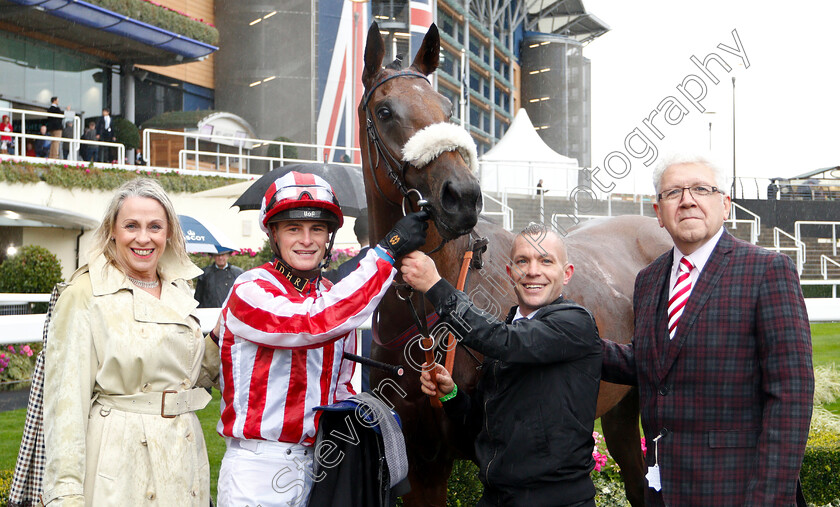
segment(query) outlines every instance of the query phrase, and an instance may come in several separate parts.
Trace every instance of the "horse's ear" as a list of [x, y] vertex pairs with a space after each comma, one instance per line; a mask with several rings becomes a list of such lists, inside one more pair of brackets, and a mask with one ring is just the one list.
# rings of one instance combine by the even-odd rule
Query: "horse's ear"
[[373, 80], [380, 71], [385, 52], [384, 43], [378, 27], [377, 23], [373, 22], [368, 32], [364, 56], [364, 68], [362, 77], [362, 81], [366, 88], [370, 89]]
[[440, 53], [440, 36], [436, 24], [432, 23], [418, 51], [412, 64], [412, 67], [426, 75], [433, 73], [439, 67]]

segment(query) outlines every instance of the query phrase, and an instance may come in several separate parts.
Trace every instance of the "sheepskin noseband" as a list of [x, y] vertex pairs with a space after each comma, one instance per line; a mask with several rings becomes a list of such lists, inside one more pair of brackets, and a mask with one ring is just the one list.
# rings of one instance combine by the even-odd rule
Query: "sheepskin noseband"
[[429, 125], [416, 133], [410, 138], [403, 148], [403, 159], [418, 168], [424, 167], [444, 152], [457, 150], [468, 163], [470, 168], [474, 172], [478, 172], [478, 162], [476, 145], [472, 138], [466, 130], [458, 125], [447, 122], [442, 122]]

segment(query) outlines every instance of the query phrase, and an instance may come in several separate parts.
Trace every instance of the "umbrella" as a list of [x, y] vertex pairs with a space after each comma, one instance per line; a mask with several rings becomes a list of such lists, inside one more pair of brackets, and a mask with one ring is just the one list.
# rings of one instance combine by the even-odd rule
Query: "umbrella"
[[189, 253], [208, 253], [215, 254], [227, 251], [237, 250], [233, 243], [226, 235], [209, 223], [204, 223], [193, 217], [186, 215], [178, 215], [179, 220], [186, 244], [186, 248]]
[[360, 168], [346, 165], [325, 163], [302, 163], [283, 166], [275, 169], [263, 175], [240, 196], [232, 206], [239, 206], [240, 210], [259, 210], [265, 193], [269, 187], [275, 180], [291, 171], [314, 174], [320, 176], [332, 186], [344, 214], [348, 216], [357, 217], [367, 214], [367, 206], [362, 173]]

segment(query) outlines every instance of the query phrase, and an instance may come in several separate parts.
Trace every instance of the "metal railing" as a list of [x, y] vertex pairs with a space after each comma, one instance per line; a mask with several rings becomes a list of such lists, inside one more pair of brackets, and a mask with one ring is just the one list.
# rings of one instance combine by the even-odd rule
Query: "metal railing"
[[[760, 216], [741, 205], [735, 202], [732, 202], [731, 213], [731, 217], [724, 223], [731, 223], [733, 229], [737, 229], [737, 224], [748, 224], [751, 226], [750, 235], [750, 242], [753, 244], [757, 244], [758, 238], [760, 231], [761, 220]], [[737, 211], [739, 209], [743, 212], [753, 217], [751, 219], [737, 219]]]
[[[29, 314], [25, 315], [10, 315], [0, 316], [0, 345], [5, 345], [21, 343], [30, 343], [42, 340], [44, 323], [46, 314]], [[49, 302], [50, 293], [31, 294], [3, 293], [0, 296], [0, 304], [19, 303]], [[222, 308], [197, 308], [194, 312], [198, 318], [203, 333], [209, 333], [217, 323]], [[357, 329], [371, 329], [371, 318]]]
[[[125, 145], [118, 143], [82, 139], [60, 138], [47, 136], [10, 132], [4, 132], [2, 136], [10, 136], [16, 139], [22, 138], [21, 144], [25, 145], [26, 139], [42, 139], [62, 143], [70, 143], [71, 146], [67, 161], [87, 163], [83, 160], [78, 160], [75, 155], [79, 153], [80, 145], [99, 146], [116, 149], [118, 160], [125, 160]], [[14, 155], [2, 155], [7, 158], [40, 159], [44, 159], [46, 157], [29, 157], [25, 155], [25, 150], [23, 154], [16, 150]], [[51, 160], [64, 160], [62, 159], [48, 159]]]
[[[483, 201], [483, 208], [481, 212], [482, 214], [490, 216], [502, 216], [502, 226], [506, 231], [511, 231], [513, 226], [513, 216], [514, 210], [502, 202], [485, 193], [482, 193]], [[487, 200], [489, 200], [499, 205], [501, 211], [495, 212], [487, 211], [485, 204]]]
[[[828, 281], [828, 263], [830, 263], [839, 268], [840, 268], [840, 263], [821, 253], [820, 260], [820, 266], [821, 274], [824, 280]], [[837, 298], [836, 293], [837, 285], [835, 284], [832, 288], [832, 298]]]
[[[151, 138], [152, 134], [172, 136], [182, 138], [184, 143], [183, 151], [194, 154], [193, 169], [201, 170], [199, 166], [199, 157], [203, 154], [209, 154], [223, 156], [228, 155], [237, 156], [245, 160], [251, 150], [258, 147], [275, 145], [280, 147], [280, 157], [265, 157], [264, 160], [272, 160], [283, 166], [286, 162], [312, 162], [312, 159], [301, 159], [286, 157], [284, 151], [288, 148], [294, 147], [300, 149], [314, 149], [316, 153], [315, 161], [323, 161], [325, 152], [330, 151], [352, 153], [360, 152], [360, 148], [320, 144], [298, 143], [253, 138], [191, 132], [183, 132], [149, 128], [142, 131], [142, 154], [147, 163], [151, 163]], [[202, 141], [214, 143], [221, 141], [232, 141], [237, 149], [237, 153], [210, 152], [202, 151], [199, 146]], [[179, 151], [179, 170], [190, 170], [191, 168], [181, 165], [181, 157]], [[245, 144], [251, 144], [246, 149]]]
[[840, 225], [840, 221], [794, 221], [795, 233], [795, 237], [799, 240], [801, 237], [801, 226], [806, 225], [831, 226], [832, 230], [832, 251], [834, 256], [837, 256], [837, 226]]
[[[25, 156], [27, 138], [40, 139], [45, 136], [26, 134], [27, 114], [31, 117], [61, 118], [63, 126], [65, 115], [62, 113], [52, 113], [40, 111], [20, 109], [0, 106], [0, 111], [6, 112], [10, 112], [10, 120], [13, 120], [15, 113], [19, 114], [21, 119], [21, 133], [3, 132], [2, 136], [10, 136], [14, 138], [15, 144], [15, 154], [20, 155], [22, 151]], [[57, 140], [66, 139], [76, 141], [80, 141], [81, 123], [81, 118], [77, 115], [73, 115], [73, 133], [71, 138], [59, 138], [48, 136], [50, 140]], [[79, 150], [77, 145], [75, 150], [71, 149], [71, 155]], [[18, 138], [22, 139], [19, 146], [17, 143]]]
[[[290, 158], [280, 159], [273, 157], [246, 154], [215, 152], [186, 150], [179, 150], [179, 167], [183, 169], [193, 165], [196, 170], [201, 170], [200, 165], [207, 162], [200, 162], [197, 158], [193, 160], [189, 157], [200, 157], [215, 158], [215, 162], [212, 163], [215, 171], [221, 171], [222, 166], [224, 166], [224, 172], [230, 173], [231, 167], [231, 158], [235, 161], [235, 165], [239, 173], [246, 172], [248, 164], [243, 165], [243, 161], [260, 160], [269, 162], [269, 170], [273, 170], [276, 162], [279, 166], [289, 162], [298, 163], [312, 163], [311, 159], [304, 159]], [[361, 167], [361, 164], [355, 164], [345, 163], [349, 166]]]
[[[779, 253], [783, 251], [796, 251], [796, 261], [797, 273], [801, 276], [804, 267], [806, 247], [805, 243], [781, 229], [777, 227], [774, 227], [773, 232], [773, 247], [769, 248]], [[796, 247], [782, 247], [780, 241], [782, 234], [795, 242]]]

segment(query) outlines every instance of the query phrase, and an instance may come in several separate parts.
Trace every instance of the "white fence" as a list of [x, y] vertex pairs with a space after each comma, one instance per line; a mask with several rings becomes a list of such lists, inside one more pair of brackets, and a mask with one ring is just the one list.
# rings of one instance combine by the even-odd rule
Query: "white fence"
[[81, 118], [77, 115], [72, 115], [72, 134], [70, 138], [26, 134], [27, 115], [31, 122], [33, 118], [66, 118], [66, 114], [53, 113], [5, 107], [0, 107], [0, 112], [8, 112], [13, 120], [16, 114], [20, 117], [22, 132], [2, 132], [3, 137], [11, 137], [14, 148], [14, 156], [25, 158], [27, 139], [43, 139], [51, 142], [70, 143], [70, 148], [67, 161], [78, 161], [78, 157], [80, 145], [89, 146], [100, 146], [113, 148], [117, 150], [119, 161], [125, 161], [125, 147], [120, 143], [114, 143], [101, 141], [81, 139]]
[[[184, 147], [179, 154], [179, 171], [199, 170], [200, 157], [212, 158], [219, 160], [217, 167], [221, 168], [221, 157], [239, 159], [236, 170], [250, 172], [247, 161], [253, 159], [268, 160], [281, 166], [288, 162], [304, 162], [323, 161], [327, 152], [341, 152], [353, 154], [352, 159], [361, 149], [351, 147], [319, 144], [297, 143], [243, 137], [209, 134], [198, 132], [183, 132], [149, 128], [143, 130], [142, 141], [142, 151], [144, 159], [149, 163], [152, 153], [152, 134], [177, 137], [182, 139]], [[227, 141], [237, 148], [236, 153], [210, 152], [200, 149], [201, 141], [219, 144], [223, 141]], [[314, 149], [316, 154], [315, 159], [298, 159], [285, 156], [285, 151], [292, 147], [299, 149]], [[279, 157], [261, 157], [250, 155], [250, 151], [260, 146], [279, 146]], [[227, 160], [225, 166], [228, 172], [231, 165]], [[361, 165], [347, 163], [347, 165]]]
[[[27, 315], [8, 315], [0, 316], [0, 345], [38, 342], [42, 340], [45, 314], [29, 314]], [[813, 322], [826, 321], [840, 321], [840, 299], [834, 298], [809, 298], [805, 300], [809, 315], [809, 319]], [[24, 302], [48, 302], [50, 294], [0, 294], [0, 305], [4, 304]], [[202, 332], [207, 333], [214, 328], [220, 313], [220, 308], [200, 308], [195, 311], [201, 323]], [[833, 292], [836, 296], [836, 288], [840, 283], [840, 279], [832, 280], [801, 280], [802, 285], [833, 285]], [[358, 330], [371, 329], [371, 322], [369, 318]], [[357, 339], [360, 334], [357, 330]]]

